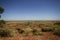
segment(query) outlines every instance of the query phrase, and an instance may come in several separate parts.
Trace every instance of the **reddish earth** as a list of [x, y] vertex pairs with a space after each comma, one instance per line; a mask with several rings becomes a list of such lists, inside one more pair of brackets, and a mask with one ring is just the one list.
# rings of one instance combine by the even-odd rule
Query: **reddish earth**
[[52, 34], [52, 32], [44, 32], [43, 35], [39, 36], [34, 36], [30, 35], [28, 36], [24, 36], [17, 34], [16, 36], [9, 38], [11, 37], [3, 37], [1, 38], [0, 36], [0, 40], [60, 40], [60, 37], [57, 36]]

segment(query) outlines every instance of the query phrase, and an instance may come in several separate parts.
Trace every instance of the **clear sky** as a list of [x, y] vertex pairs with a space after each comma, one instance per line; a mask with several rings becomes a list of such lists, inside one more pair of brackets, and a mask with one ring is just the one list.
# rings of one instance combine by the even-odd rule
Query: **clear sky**
[[2, 13], [2, 18], [5, 20], [60, 20], [60, 0], [0, 0], [0, 6], [4, 8], [5, 10], [3, 14]]

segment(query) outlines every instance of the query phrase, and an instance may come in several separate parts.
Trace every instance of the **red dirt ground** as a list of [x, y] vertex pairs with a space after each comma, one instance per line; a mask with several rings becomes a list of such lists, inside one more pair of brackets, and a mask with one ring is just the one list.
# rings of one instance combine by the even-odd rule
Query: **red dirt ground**
[[60, 37], [57, 36], [52, 34], [52, 32], [44, 32], [43, 35], [39, 36], [33, 36], [31, 35], [27, 36], [23, 36], [19, 34], [15, 35], [17, 36], [11, 37], [3, 37], [1, 38], [0, 36], [0, 40], [60, 40]]

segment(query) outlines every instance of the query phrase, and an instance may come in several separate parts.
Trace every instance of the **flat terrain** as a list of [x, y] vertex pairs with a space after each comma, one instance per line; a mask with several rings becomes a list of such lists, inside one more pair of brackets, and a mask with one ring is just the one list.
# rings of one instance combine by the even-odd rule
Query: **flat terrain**
[[52, 34], [51, 32], [46, 32], [41, 36], [30, 36], [32, 35], [27, 36], [23, 36], [19, 35], [19, 34], [14, 37], [6, 37], [0, 38], [0, 40], [60, 40], [60, 37], [57, 36]]
[[[13, 29], [21, 29], [30, 28], [32, 29], [37, 28], [41, 28], [39, 29], [46, 27], [47, 26], [51, 26], [51, 27], [56, 25], [53, 24], [57, 21], [6, 21], [6, 26], [5, 24], [6, 28]], [[15, 36], [13, 37], [0, 37], [0, 40], [60, 40], [60, 37], [56, 35], [53, 35], [53, 32], [42, 32], [43, 35], [26, 35], [28, 36], [22, 35], [17, 32]]]

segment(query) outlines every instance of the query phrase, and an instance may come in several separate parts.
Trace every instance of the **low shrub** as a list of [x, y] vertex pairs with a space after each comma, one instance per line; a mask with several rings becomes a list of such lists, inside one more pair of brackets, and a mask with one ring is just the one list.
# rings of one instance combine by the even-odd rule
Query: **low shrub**
[[53, 33], [56, 29], [60, 28], [60, 26], [56, 25], [58, 26], [54, 26], [52, 27], [53, 31]]
[[41, 30], [33, 29], [32, 31], [33, 35], [42, 35], [42, 34]]
[[42, 32], [48, 32], [53, 31], [53, 28], [51, 27], [44, 27], [46, 28], [42, 28]]
[[26, 36], [29, 35], [42, 35], [42, 33], [40, 29], [31, 29], [29, 26], [28, 28], [22, 29], [17, 29], [19, 33]]
[[15, 31], [10, 29], [0, 28], [0, 37], [13, 37], [15, 35]]
[[60, 36], [60, 28], [55, 28], [55, 30], [53, 32], [54, 35], [56, 35]]
[[28, 27], [24, 29], [24, 35], [29, 35], [31, 33], [32, 29], [29, 27]]
[[24, 35], [28, 35], [31, 31], [32, 29], [28, 27], [29, 28], [21, 29], [17, 29], [18, 33]]
[[53, 24], [55, 25], [59, 25], [60, 27], [60, 22], [56, 22], [56, 23]]
[[17, 30], [19, 34], [23, 34], [24, 32], [25, 31], [21, 29], [17, 29]]

